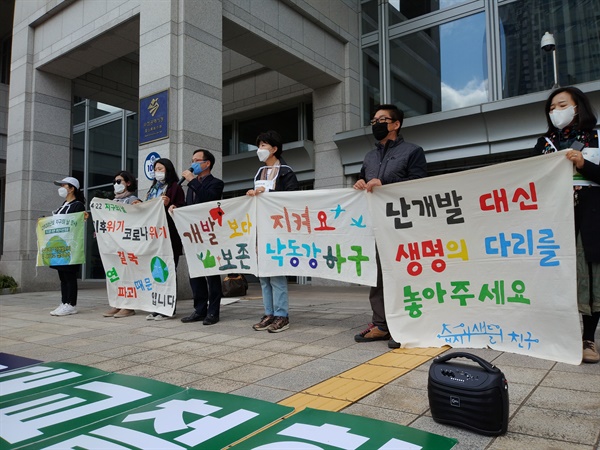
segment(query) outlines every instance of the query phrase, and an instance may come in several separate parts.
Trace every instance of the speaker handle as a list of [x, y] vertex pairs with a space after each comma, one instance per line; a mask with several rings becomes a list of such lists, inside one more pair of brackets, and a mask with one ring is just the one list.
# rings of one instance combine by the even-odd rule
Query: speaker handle
[[495, 373], [500, 372], [500, 370], [489, 362], [473, 354], [468, 353], [464, 352], [454, 352], [448, 354], [436, 357], [434, 361], [437, 363], [445, 362], [451, 359], [460, 357], [469, 359], [477, 363], [488, 372]]

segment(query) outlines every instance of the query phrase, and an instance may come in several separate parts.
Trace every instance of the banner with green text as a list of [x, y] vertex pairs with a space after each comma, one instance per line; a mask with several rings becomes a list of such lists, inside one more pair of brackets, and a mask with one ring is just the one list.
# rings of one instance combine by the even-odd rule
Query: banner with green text
[[572, 364], [580, 364], [582, 356], [581, 336], [577, 304], [572, 172], [572, 165], [564, 156], [564, 151], [552, 154], [451, 174], [383, 186], [368, 195], [383, 273], [386, 317], [391, 334], [406, 347], [436, 347], [447, 345], [457, 348], [477, 348], [484, 347]]
[[70, 214], [59, 214], [47, 217], [38, 218], [36, 229], [37, 239], [37, 266], [56, 266], [82, 264], [85, 263], [84, 240], [84, 212], [79, 212]]

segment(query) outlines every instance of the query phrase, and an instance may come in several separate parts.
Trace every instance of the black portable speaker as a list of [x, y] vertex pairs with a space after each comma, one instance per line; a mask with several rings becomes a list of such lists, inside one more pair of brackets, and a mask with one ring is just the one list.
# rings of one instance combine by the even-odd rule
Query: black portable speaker
[[[509, 410], [508, 391], [508, 383], [502, 371], [487, 361], [473, 354], [461, 352], [456, 352], [438, 357], [432, 362], [429, 372], [428, 385], [428, 395], [431, 412], [434, 420], [440, 423], [462, 427], [486, 435], [503, 435], [507, 430]], [[454, 358], [467, 358], [475, 362], [480, 366], [448, 361]]]

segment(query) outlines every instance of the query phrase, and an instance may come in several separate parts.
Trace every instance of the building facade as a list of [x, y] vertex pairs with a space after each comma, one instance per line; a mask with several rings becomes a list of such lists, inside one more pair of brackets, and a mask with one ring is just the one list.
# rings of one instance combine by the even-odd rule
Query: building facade
[[[284, 158], [295, 170], [304, 189], [352, 187], [366, 152], [374, 145], [368, 121], [377, 103], [395, 103], [407, 113], [402, 134], [425, 149], [431, 176], [525, 157], [546, 127], [542, 106], [553, 85], [576, 85], [589, 94], [595, 106], [600, 106], [600, 37], [599, 0], [58, 0], [0, 0], [0, 148], [1, 242], [0, 273], [12, 275], [24, 290], [56, 289], [55, 275], [48, 270], [36, 270], [35, 222], [60, 204], [53, 181], [71, 175], [79, 178], [88, 199], [109, 194], [115, 172], [124, 168], [137, 174], [142, 198], [152, 181], [147, 168], [155, 156], [170, 158], [180, 172], [188, 167], [193, 150], [204, 147], [217, 155], [216, 175], [224, 179], [227, 197], [246, 192], [259, 165], [253, 140], [260, 131], [276, 128], [284, 138]], [[104, 274], [90, 228], [87, 241], [88, 260], [81, 277], [100, 280]], [[556, 52], [542, 50], [539, 42], [547, 30], [556, 38]], [[164, 114], [160, 120], [148, 113], [160, 105]]]

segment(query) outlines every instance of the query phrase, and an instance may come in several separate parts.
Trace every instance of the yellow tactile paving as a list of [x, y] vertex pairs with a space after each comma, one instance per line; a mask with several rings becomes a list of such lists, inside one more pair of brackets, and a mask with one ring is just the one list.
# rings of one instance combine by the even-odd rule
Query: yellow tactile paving
[[307, 407], [330, 411], [339, 411], [401, 376], [445, 351], [450, 347], [441, 348], [427, 348], [395, 349], [334, 377], [317, 384], [299, 393], [280, 401], [279, 404], [294, 407], [298, 411]]
[[403, 368], [398, 368], [378, 366], [371, 364], [363, 364], [339, 375], [339, 377], [365, 381], [370, 381], [382, 384], [386, 384], [403, 375], [411, 369]]
[[303, 391], [309, 394], [350, 401], [356, 401], [374, 391], [382, 387], [383, 383], [376, 383], [371, 381], [355, 380], [338, 377], [334, 377]]
[[429, 356], [434, 357], [450, 349], [452, 347], [446, 346], [439, 348], [433, 347], [435, 348], [411, 348], [407, 349], [403, 348], [393, 350], [392, 353], [405, 353], [409, 354]]
[[307, 407], [329, 411], [339, 411], [346, 407], [351, 405], [354, 402], [330, 398], [317, 396], [304, 393], [298, 393], [279, 402], [279, 404], [286, 406], [294, 407], [297, 412]]
[[412, 369], [431, 359], [431, 357], [422, 355], [402, 354], [391, 352], [385, 354], [371, 360], [367, 363], [374, 365], [391, 367]]

